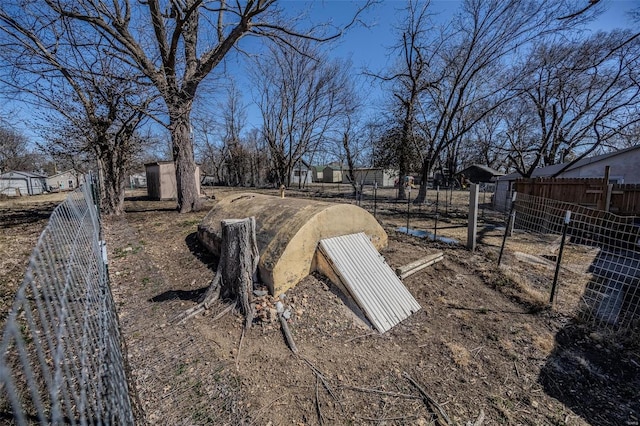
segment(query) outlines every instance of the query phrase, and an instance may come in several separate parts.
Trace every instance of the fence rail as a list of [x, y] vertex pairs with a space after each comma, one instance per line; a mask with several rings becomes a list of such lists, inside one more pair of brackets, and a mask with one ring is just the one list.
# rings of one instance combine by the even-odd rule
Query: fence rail
[[121, 338], [114, 304], [109, 286], [104, 245], [100, 238], [100, 220], [93, 196], [94, 182], [88, 175], [84, 183], [54, 210], [31, 256], [25, 278], [19, 289], [5, 326], [0, 348], [0, 417], [12, 419], [17, 424], [132, 424], [134, 420], [126, 377]]
[[525, 179], [516, 179], [515, 190], [518, 194], [525, 194], [538, 197], [562, 201], [596, 209], [608, 211], [621, 215], [640, 215], [640, 184], [610, 184], [605, 179], [595, 178], [545, 178]]

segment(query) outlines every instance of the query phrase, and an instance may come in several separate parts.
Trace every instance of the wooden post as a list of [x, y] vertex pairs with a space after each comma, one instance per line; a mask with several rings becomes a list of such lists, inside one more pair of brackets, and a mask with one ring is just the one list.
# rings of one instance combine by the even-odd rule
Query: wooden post
[[606, 165], [603, 180], [603, 188], [602, 193], [604, 198], [601, 200], [602, 206], [597, 206], [602, 210], [609, 211], [610, 197], [611, 197], [609, 185], [610, 173], [610, 165]]
[[613, 190], [613, 184], [609, 183], [607, 186], [606, 194], [605, 199], [605, 206], [604, 210], [607, 212], [611, 211], [610, 210], [611, 202], [611, 198]]
[[477, 220], [478, 202], [478, 184], [471, 184], [469, 200], [468, 224], [467, 247], [469, 250], [474, 251], [476, 247]]

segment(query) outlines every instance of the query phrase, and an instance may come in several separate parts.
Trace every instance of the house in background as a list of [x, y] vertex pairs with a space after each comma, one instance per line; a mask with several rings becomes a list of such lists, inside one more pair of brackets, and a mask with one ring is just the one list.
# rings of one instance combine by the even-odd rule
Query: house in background
[[147, 184], [147, 182], [146, 173], [140, 173], [135, 173], [130, 175], [129, 178], [129, 185], [131, 189], [136, 188], [146, 188]]
[[[555, 177], [560, 178], [604, 178], [606, 166], [609, 166], [609, 183], [626, 184], [640, 184], [640, 144], [632, 147], [605, 154], [584, 158], [571, 165]], [[498, 209], [504, 209], [508, 208], [513, 193], [516, 180], [522, 177], [518, 172], [497, 178], [496, 189], [494, 196], [494, 207]], [[536, 168], [532, 174], [532, 178], [552, 177], [570, 163], [563, 163], [546, 167]]]
[[[398, 173], [395, 170], [379, 168], [357, 168], [353, 170], [355, 180], [358, 185], [373, 185], [377, 182], [378, 187], [393, 187], [397, 178]], [[350, 183], [349, 174], [346, 169], [343, 173], [343, 183]]]
[[0, 175], [0, 194], [11, 196], [36, 195], [44, 193], [47, 189], [46, 176], [29, 172], [19, 171], [10, 171]]
[[72, 190], [76, 189], [79, 185], [78, 172], [72, 169], [64, 172], [57, 173], [46, 178], [46, 187], [48, 191], [65, 191]]
[[333, 163], [326, 166], [323, 170], [323, 183], [342, 183], [343, 179], [343, 173], [342, 166], [338, 164]]
[[[177, 199], [177, 185], [176, 180], [175, 165], [173, 161], [159, 161], [145, 164], [147, 192], [149, 198], [155, 200], [166, 200]], [[200, 193], [200, 167], [196, 165], [195, 176], [198, 194]]]

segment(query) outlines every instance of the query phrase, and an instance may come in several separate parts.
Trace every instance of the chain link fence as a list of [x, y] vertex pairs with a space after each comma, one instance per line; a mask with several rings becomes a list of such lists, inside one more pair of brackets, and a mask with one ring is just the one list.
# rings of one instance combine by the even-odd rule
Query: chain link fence
[[0, 347], [0, 417], [19, 425], [35, 423], [46, 424], [132, 424], [134, 419], [125, 372], [125, 363], [117, 316], [109, 286], [105, 246], [100, 237], [100, 220], [94, 197], [95, 181], [88, 175], [84, 183], [54, 210], [31, 256], [25, 278], [19, 289], [5, 326]]
[[574, 314], [605, 327], [625, 328], [636, 327], [640, 317], [640, 217], [620, 216], [574, 204], [518, 193], [512, 207], [509, 226], [505, 229], [504, 250], [504, 262], [510, 272], [524, 282], [529, 290], [555, 304], [557, 309], [568, 314]]

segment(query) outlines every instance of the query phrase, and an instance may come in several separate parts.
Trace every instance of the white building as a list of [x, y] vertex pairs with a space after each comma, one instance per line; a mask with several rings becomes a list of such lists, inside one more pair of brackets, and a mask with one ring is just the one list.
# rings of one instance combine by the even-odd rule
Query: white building
[[46, 191], [46, 176], [22, 171], [10, 171], [1, 175], [0, 176], [0, 194], [11, 196], [32, 195], [36, 195], [41, 194]]

